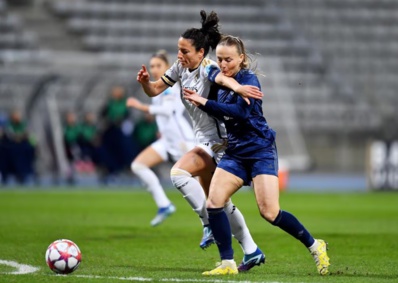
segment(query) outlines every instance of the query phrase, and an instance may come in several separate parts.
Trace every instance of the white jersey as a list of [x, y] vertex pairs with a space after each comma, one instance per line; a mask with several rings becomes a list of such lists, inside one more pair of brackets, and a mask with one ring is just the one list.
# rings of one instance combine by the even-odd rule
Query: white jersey
[[[162, 77], [163, 82], [172, 87], [176, 82], [180, 82], [182, 88], [193, 90], [203, 97], [208, 98], [212, 82], [208, 80], [208, 66], [213, 65], [218, 68], [217, 63], [209, 59], [205, 58], [201, 63], [198, 68], [192, 71], [182, 67], [180, 62], [176, 61], [166, 72]], [[184, 105], [192, 119], [194, 132], [197, 142], [202, 143], [206, 143], [212, 140], [223, 139], [227, 138], [226, 131], [224, 124], [200, 109], [185, 99], [182, 99]]]
[[152, 103], [149, 107], [149, 113], [155, 115], [158, 128], [161, 136], [158, 143], [162, 143], [163, 146], [172, 157], [177, 160], [188, 151], [192, 149], [195, 141], [195, 139], [192, 127], [187, 119], [184, 115], [185, 108], [181, 101], [180, 96], [181, 91], [178, 83], [171, 88], [167, 89], [159, 95], [152, 98]]

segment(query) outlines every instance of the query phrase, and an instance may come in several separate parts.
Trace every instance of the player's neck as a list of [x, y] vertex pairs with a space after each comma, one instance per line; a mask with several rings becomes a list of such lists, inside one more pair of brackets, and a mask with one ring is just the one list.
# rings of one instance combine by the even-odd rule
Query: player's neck
[[204, 58], [198, 62], [193, 68], [188, 68], [189, 72], [192, 72], [199, 68], [199, 67], [202, 62]]

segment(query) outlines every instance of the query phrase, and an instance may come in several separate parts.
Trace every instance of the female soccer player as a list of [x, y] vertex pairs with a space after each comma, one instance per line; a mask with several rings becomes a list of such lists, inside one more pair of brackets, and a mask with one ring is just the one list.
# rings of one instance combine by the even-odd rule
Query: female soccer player
[[[302, 242], [310, 251], [315, 261], [319, 274], [324, 275], [328, 273], [329, 259], [326, 252], [327, 246], [323, 240], [315, 240], [300, 222], [291, 213], [280, 210], [279, 199], [278, 170], [278, 160], [275, 142], [275, 133], [268, 125], [262, 111], [262, 101], [250, 98], [250, 106], [241, 97], [231, 90], [221, 87], [217, 94], [217, 101], [208, 100], [190, 89], [184, 89], [184, 98], [188, 100], [210, 115], [224, 121], [228, 134], [228, 146], [212, 178], [207, 204], [210, 226], [217, 244], [222, 262], [219, 266], [202, 274], [207, 275], [237, 274], [238, 270], [233, 259], [233, 252], [231, 244], [231, 227], [223, 209], [224, 205], [241, 186], [252, 181], [259, 211], [262, 217], [273, 225], [277, 226]], [[248, 58], [243, 43], [239, 38], [231, 36], [224, 36], [220, 41], [216, 49], [217, 63], [221, 69], [210, 67], [208, 78], [213, 82], [220, 72], [227, 76], [235, 78], [238, 83], [260, 87], [257, 77], [248, 67]], [[239, 271], [246, 271], [242, 267]]]
[[[226, 133], [224, 125], [187, 101], [182, 100], [193, 122], [194, 131], [197, 144], [195, 148], [184, 155], [173, 167], [171, 171], [171, 179], [175, 187], [181, 192], [193, 209], [199, 216], [204, 227], [204, 233], [199, 247], [205, 248], [215, 241], [209, 227], [206, 205], [206, 197], [216, 164], [220, 159], [226, 144]], [[167, 88], [173, 86], [176, 82], [180, 82], [182, 88], [192, 89], [204, 97], [208, 97], [213, 83], [207, 79], [210, 66], [218, 67], [216, 63], [206, 58], [210, 48], [215, 49], [221, 37], [218, 27], [219, 18], [215, 12], [211, 12], [208, 17], [205, 12], [201, 10], [202, 25], [201, 29], [191, 28], [185, 31], [178, 40], [178, 59], [158, 81], [150, 81], [149, 75], [144, 64], [137, 75], [137, 80], [142, 86], [147, 95], [151, 97], [156, 96]], [[252, 239], [242, 214], [229, 200], [223, 205], [231, 225], [231, 229], [234, 236], [240, 243], [245, 254], [248, 255], [257, 252], [261, 254], [255, 258], [255, 265], [259, 265], [264, 262], [264, 256]], [[213, 81], [219, 84], [224, 85], [243, 95], [255, 97], [262, 97], [261, 91], [256, 86], [242, 86], [233, 79], [225, 76], [220, 73]], [[254, 266], [250, 264], [249, 269]], [[198, 181], [195, 177], [200, 177]]]
[[[192, 128], [187, 119], [183, 115], [185, 110], [184, 106], [181, 102], [180, 95], [181, 91], [178, 83], [172, 87], [165, 90], [159, 95], [152, 98], [152, 105], [145, 105], [135, 98], [129, 98], [126, 105], [156, 116], [156, 121], [160, 135], [160, 139], [153, 143], [141, 152], [134, 160], [131, 165], [131, 169], [140, 179], [144, 183], [151, 194], [158, 208], [157, 214], [151, 222], [152, 227], [161, 224], [168, 216], [175, 212], [175, 207], [167, 197], [162, 187], [158, 178], [150, 168], [169, 160], [175, 162], [194, 147], [194, 134]], [[152, 56], [149, 69], [153, 78], [159, 79], [170, 66], [166, 52], [160, 51]]]

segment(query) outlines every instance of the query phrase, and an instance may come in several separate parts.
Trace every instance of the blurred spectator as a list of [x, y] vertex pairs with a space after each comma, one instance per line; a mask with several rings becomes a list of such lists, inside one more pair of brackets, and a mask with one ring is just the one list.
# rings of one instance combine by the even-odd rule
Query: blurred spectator
[[15, 110], [10, 113], [9, 120], [5, 128], [2, 140], [2, 155], [4, 155], [2, 167], [3, 167], [2, 178], [3, 183], [7, 183], [8, 179], [10, 175], [15, 176], [17, 182], [24, 185], [29, 179], [29, 177], [34, 177], [35, 173], [34, 167], [35, 155], [35, 143], [33, 138], [29, 135], [26, 123], [23, 119], [20, 111]]
[[67, 159], [69, 163], [69, 170], [67, 180], [70, 184], [75, 182], [75, 172], [74, 163], [80, 159], [80, 151], [79, 144], [80, 128], [78, 123], [76, 114], [73, 112], [69, 112], [65, 114], [64, 131], [64, 142], [66, 154]]
[[108, 125], [120, 127], [124, 120], [128, 117], [129, 113], [128, 109], [126, 105], [126, 99], [124, 87], [116, 86], [112, 88], [110, 97], [102, 111], [102, 116], [105, 118]]
[[7, 121], [7, 116], [2, 113], [0, 113], [0, 182], [2, 182], [4, 178], [6, 166], [6, 152], [5, 145], [5, 128]]
[[158, 131], [156, 123], [155, 118], [154, 116], [148, 113], [145, 113], [142, 119], [137, 122], [134, 129], [133, 136], [135, 143], [137, 143], [139, 152], [141, 151], [152, 143], [159, 138], [158, 135]]
[[81, 157], [80, 155], [81, 161], [80, 167], [81, 165], [80, 171], [87, 172], [93, 172], [95, 168], [94, 169], [94, 164], [99, 164], [100, 160], [98, 151], [99, 149], [99, 140], [98, 131], [96, 123], [96, 118], [94, 113], [89, 112], [85, 114], [83, 122], [80, 125], [80, 129], [79, 144], [81, 152]]
[[130, 162], [135, 156], [137, 151], [132, 141], [131, 136], [132, 128], [131, 123], [128, 119], [129, 115], [129, 111], [126, 105], [126, 97], [124, 87], [116, 86], [112, 88], [109, 99], [101, 112], [104, 124], [104, 131], [102, 137], [102, 160], [109, 174], [116, 173], [129, 166]]

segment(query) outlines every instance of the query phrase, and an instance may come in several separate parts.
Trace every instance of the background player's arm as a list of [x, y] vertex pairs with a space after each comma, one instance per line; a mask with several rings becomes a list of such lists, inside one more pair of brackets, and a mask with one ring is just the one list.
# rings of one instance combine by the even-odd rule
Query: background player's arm
[[146, 112], [144, 113], [149, 113], [149, 105], [145, 104], [141, 102], [138, 99], [131, 97], [129, 99], [128, 97], [126, 104], [128, 107], [132, 107], [141, 111]]
[[164, 99], [163, 100], [161, 105], [150, 105], [148, 111], [150, 114], [155, 115], [159, 115], [169, 117], [175, 112], [175, 108], [176, 102], [174, 98], [170, 96]]
[[150, 77], [145, 65], [142, 65], [142, 67], [138, 73], [137, 76], [137, 80], [141, 85], [144, 91], [149, 97], [153, 97], [156, 96], [162, 92], [167, 88], [170, 87], [164, 83], [163, 80], [159, 79], [156, 81], [150, 81]]
[[175, 102], [174, 98], [170, 96], [169, 98], [164, 99], [162, 105], [151, 105], [145, 104], [133, 97], [128, 98], [126, 103], [128, 107], [132, 107], [139, 110], [156, 116], [157, 115], [167, 116], [167, 117], [172, 115], [175, 109]]

